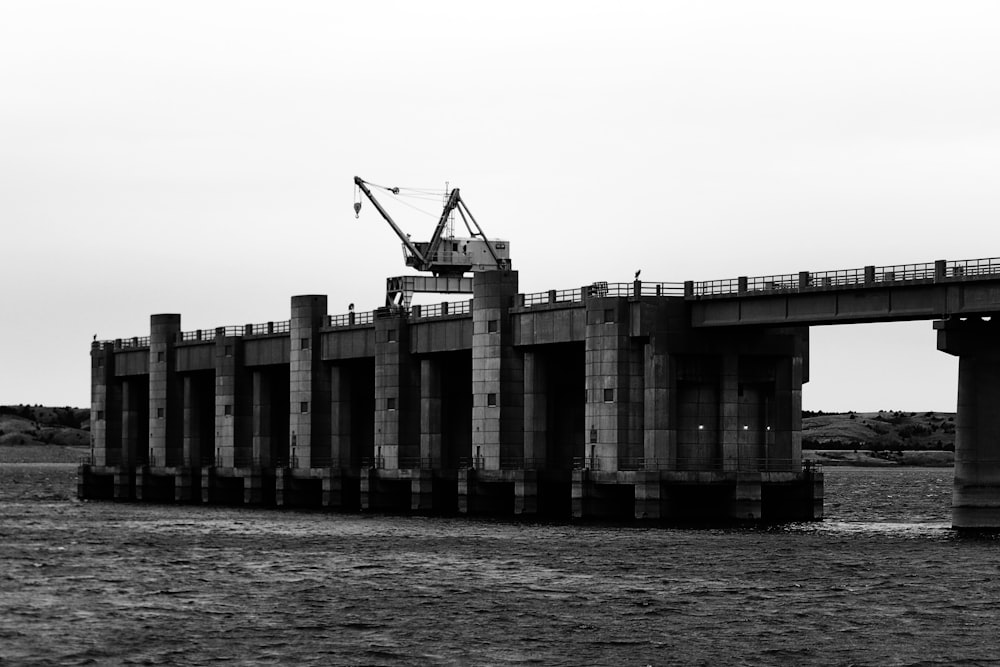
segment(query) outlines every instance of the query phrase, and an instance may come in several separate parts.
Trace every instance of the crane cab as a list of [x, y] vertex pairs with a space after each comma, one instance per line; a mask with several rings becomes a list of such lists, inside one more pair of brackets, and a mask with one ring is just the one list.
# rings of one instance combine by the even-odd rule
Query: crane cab
[[437, 250], [429, 253], [431, 242], [412, 242], [423, 257], [423, 261], [411, 252], [407, 245], [402, 244], [405, 262], [408, 266], [429, 271], [436, 275], [451, 275], [490, 270], [510, 269], [510, 259], [509, 242], [502, 240], [489, 240], [499, 264], [495, 261], [486, 240], [479, 238], [446, 237], [440, 240]]

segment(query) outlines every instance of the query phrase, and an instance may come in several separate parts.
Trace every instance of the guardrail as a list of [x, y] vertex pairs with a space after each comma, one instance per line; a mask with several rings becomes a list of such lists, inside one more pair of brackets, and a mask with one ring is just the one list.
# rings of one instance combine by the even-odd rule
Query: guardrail
[[410, 313], [412, 318], [431, 318], [448, 316], [453, 315], [463, 315], [471, 313], [472, 307], [472, 300], [450, 302], [443, 302], [438, 304], [418, 305], [411, 306]]
[[365, 311], [361, 312], [351, 312], [343, 314], [328, 316], [326, 323], [328, 327], [344, 327], [366, 325], [370, 325], [374, 323], [375, 315], [375, 311]]
[[613, 283], [599, 281], [579, 288], [564, 290], [551, 290], [543, 292], [519, 294], [519, 305], [523, 307], [529, 307], [547, 304], [582, 302], [584, 298], [603, 297], [622, 297], [627, 298], [642, 297], [680, 297], [685, 295], [683, 282], [646, 282], [640, 281]]
[[146, 336], [144, 337], [135, 337], [124, 339], [114, 339], [114, 345], [115, 349], [129, 349], [150, 347], [150, 338]]
[[684, 284], [684, 296], [691, 298], [718, 296], [747, 296], [765, 293], [785, 293], [840, 288], [883, 286], [887, 284], [896, 284], [958, 281], [993, 276], [1000, 277], [1000, 257], [952, 261], [940, 260], [926, 263], [878, 266], [872, 265], [853, 269], [813, 272], [804, 271], [796, 274], [784, 274], [752, 277], [742, 276], [736, 278], [696, 282], [690, 280]]

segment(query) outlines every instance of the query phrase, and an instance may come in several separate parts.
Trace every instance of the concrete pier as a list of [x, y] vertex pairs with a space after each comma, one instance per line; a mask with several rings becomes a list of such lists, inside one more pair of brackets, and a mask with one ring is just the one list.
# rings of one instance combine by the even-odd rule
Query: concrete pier
[[955, 465], [952, 512], [952, 526], [962, 529], [1000, 528], [1000, 321], [975, 318], [936, 323], [939, 350], [959, 357], [958, 393], [956, 427]]
[[822, 480], [802, 469], [800, 393], [808, 374], [808, 329], [800, 326], [693, 329], [689, 301], [659, 285], [597, 283], [561, 293], [520, 294], [514, 270], [475, 273], [471, 302], [329, 316], [325, 295], [293, 296], [289, 320], [184, 332], [177, 314], [152, 315], [149, 337], [97, 342], [91, 347], [94, 460], [81, 468], [80, 497], [323, 508], [331, 510], [641, 520], [766, 520], [780, 516], [819, 517], [822, 506]]

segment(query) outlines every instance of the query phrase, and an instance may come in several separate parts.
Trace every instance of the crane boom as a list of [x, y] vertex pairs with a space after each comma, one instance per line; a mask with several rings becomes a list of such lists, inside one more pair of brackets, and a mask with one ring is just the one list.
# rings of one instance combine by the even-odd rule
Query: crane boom
[[381, 205], [370, 191], [365, 182], [359, 177], [355, 175], [354, 180], [355, 183], [372, 203], [382, 216], [389, 224], [402, 241], [409, 252], [423, 265], [427, 264], [427, 259], [405, 233], [400, 229], [386, 210]]

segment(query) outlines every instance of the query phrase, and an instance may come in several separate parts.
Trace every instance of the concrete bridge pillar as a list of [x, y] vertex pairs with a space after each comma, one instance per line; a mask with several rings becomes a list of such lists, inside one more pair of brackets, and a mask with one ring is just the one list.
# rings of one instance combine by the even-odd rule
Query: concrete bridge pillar
[[181, 329], [181, 316], [177, 314], [160, 314], [151, 316], [149, 356], [149, 464], [153, 467], [175, 466], [182, 465], [182, 449], [181, 430], [183, 421], [181, 385], [176, 378], [174, 358], [174, 342]]
[[215, 348], [215, 466], [227, 468], [249, 465], [251, 458], [252, 416], [250, 376], [244, 364], [242, 339], [237, 336], [226, 336], [222, 330], [217, 330]]
[[289, 442], [292, 452], [291, 466], [297, 468], [310, 468], [329, 464], [330, 456], [329, 432], [330, 428], [330, 376], [322, 371], [319, 331], [325, 322], [327, 311], [327, 297], [323, 295], [300, 295], [291, 298], [289, 377]]
[[[148, 408], [148, 397], [141, 387], [147, 378], [143, 377], [122, 380], [121, 387], [120, 469], [115, 478], [115, 498], [124, 500], [133, 499], [135, 495], [134, 485], [136, 477], [136, 467], [145, 464], [146, 453], [144, 445], [148, 443], [147, 439], [142, 437], [148, 424], [143, 423], [142, 416]], [[138, 456], [141, 450], [144, 456]], [[145, 402], [146, 406], [141, 405]]]
[[472, 455], [475, 467], [487, 470], [500, 470], [502, 461], [520, 463], [524, 455], [524, 424], [523, 361], [521, 355], [514, 349], [509, 311], [517, 294], [518, 276], [517, 271], [485, 271], [475, 273], [473, 281], [474, 297], [472, 308], [473, 331], [472, 338]]
[[[273, 434], [273, 421], [272, 416], [273, 404], [272, 387], [267, 380], [267, 374], [260, 370], [253, 370], [252, 375], [252, 458], [254, 465], [269, 466], [274, 463], [271, 459], [271, 454]], [[283, 405], [276, 409], [284, 409]]]
[[111, 346], [98, 342], [93, 342], [91, 350], [91, 463], [95, 466], [109, 466], [108, 449], [118, 449], [121, 444], [120, 432], [111, 425], [117, 423], [121, 412], [120, 393], [114, 390], [114, 375], [113, 371], [114, 357]]
[[548, 435], [547, 375], [539, 354], [526, 349], [523, 356], [524, 388], [524, 452], [526, 468], [545, 468], [548, 457], [548, 449], [547, 445]]
[[438, 468], [442, 465], [443, 457], [443, 443], [442, 422], [443, 412], [442, 375], [441, 360], [432, 358], [425, 358], [420, 361], [420, 455], [421, 459], [431, 462], [432, 466]]
[[641, 349], [632, 345], [629, 333], [628, 302], [626, 298], [608, 297], [586, 298], [586, 338], [585, 342], [586, 390], [585, 428], [587, 435], [584, 454], [588, 467], [607, 472], [617, 471], [621, 466], [634, 467], [643, 455], [642, 414], [644, 406], [643, 379]]
[[212, 447], [212, 442], [202, 442], [200, 424], [208, 415], [202, 414], [200, 403], [198, 399], [196, 384], [193, 377], [186, 375], [182, 381], [182, 409], [183, 413], [182, 430], [183, 465], [190, 467], [200, 467], [202, 447]]
[[975, 529], [1000, 528], [1000, 321], [971, 319], [936, 322], [939, 350], [959, 357], [958, 393], [956, 427], [955, 472], [952, 509], [952, 523], [955, 528]]
[[677, 457], [676, 436], [677, 411], [676, 407], [677, 377], [676, 360], [669, 355], [662, 335], [654, 335], [649, 343], [645, 344], [643, 353], [644, 367], [644, 412], [643, 451], [646, 468], [650, 470], [675, 470]]
[[331, 424], [330, 445], [331, 466], [342, 468], [350, 467], [355, 457], [351, 435], [352, 429], [351, 380], [349, 371], [341, 365], [335, 364], [330, 368], [330, 420]]
[[386, 310], [379, 311], [375, 320], [375, 412], [374, 452], [376, 468], [399, 469], [401, 459], [415, 460], [419, 453], [418, 427], [419, 407], [417, 403], [419, 384], [419, 372], [412, 368], [413, 362], [410, 352], [410, 341], [407, 314]]

